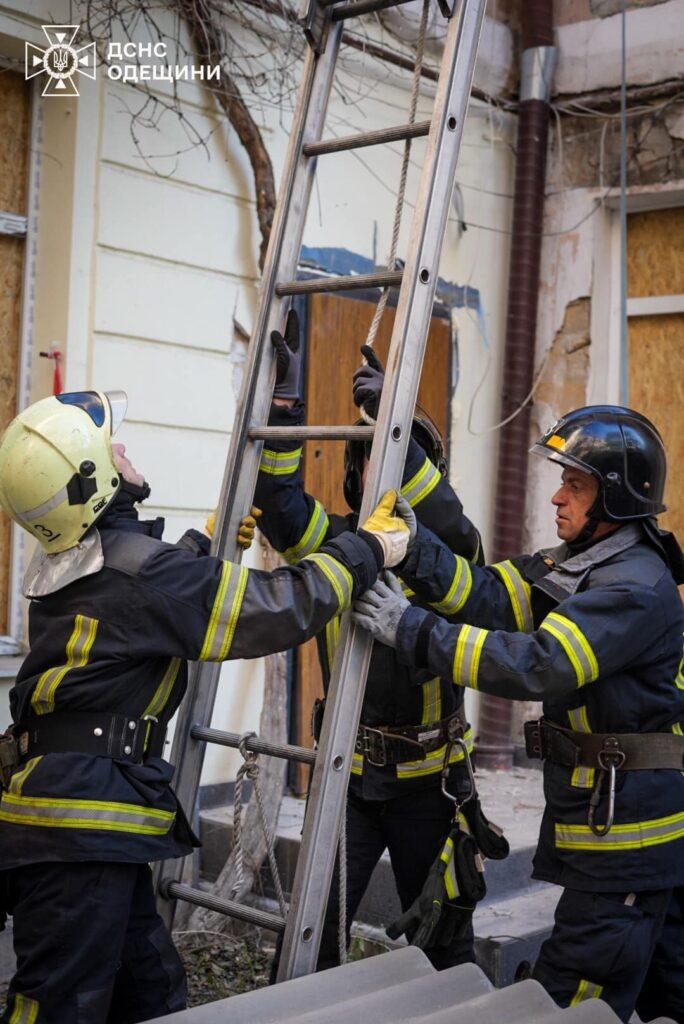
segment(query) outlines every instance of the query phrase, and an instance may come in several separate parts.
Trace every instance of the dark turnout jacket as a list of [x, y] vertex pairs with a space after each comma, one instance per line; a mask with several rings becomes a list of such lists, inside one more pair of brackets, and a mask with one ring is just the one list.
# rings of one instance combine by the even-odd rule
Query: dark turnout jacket
[[[682, 602], [668, 566], [639, 524], [629, 523], [575, 556], [566, 546], [513, 559], [496, 568], [472, 566], [424, 530], [403, 568], [404, 579], [412, 586], [429, 589], [435, 602], [461, 579], [467, 598], [451, 620], [414, 607], [406, 610], [399, 624], [397, 654], [404, 665], [449, 676], [456, 688], [469, 687], [504, 698], [543, 701], [544, 716], [555, 724], [584, 733], [681, 733], [684, 722], [684, 677], [682, 673]], [[545, 809], [534, 866], [535, 877], [585, 891], [636, 891], [674, 887], [684, 883], [684, 772], [666, 769], [617, 772], [615, 823], [606, 836], [596, 836], [587, 825], [588, 802], [597, 778], [595, 769], [544, 762]], [[595, 821], [606, 820], [607, 790], [605, 784]]]
[[[256, 657], [297, 645], [318, 632], [374, 581], [383, 560], [378, 542], [368, 534], [339, 536], [293, 566], [270, 572], [252, 570], [208, 555], [209, 541], [192, 530], [176, 545], [150, 536], [144, 522], [107, 516], [93, 540], [102, 546], [94, 571], [31, 603], [29, 613], [30, 650], [9, 697], [17, 734], [44, 716], [79, 713], [117, 713], [138, 720], [169, 722], [186, 690], [188, 660], [221, 660]], [[95, 860], [143, 862], [188, 854], [193, 840], [170, 785], [173, 768], [160, 756], [148, 756], [141, 764], [76, 751], [29, 757], [19, 766], [0, 802], [0, 866], [7, 868], [32, 862]]]
[[[357, 527], [357, 514], [329, 515], [319, 500], [305, 491], [300, 466], [302, 447], [286, 440], [270, 440], [262, 455], [255, 502], [264, 512], [258, 523], [273, 546], [293, 565], [339, 535]], [[360, 722], [368, 726], [426, 726], [444, 719], [463, 705], [463, 693], [452, 685], [450, 677], [424, 668], [410, 668], [398, 660], [394, 650], [376, 642], [373, 646]], [[479, 535], [464, 514], [462, 505], [452, 488], [416, 442], [411, 439], [401, 489], [420, 521], [436, 532], [452, 550], [468, 559], [481, 560]], [[446, 745], [428, 753], [424, 760], [417, 759], [383, 767], [373, 764], [358, 750], [353, 757], [350, 785], [355, 792], [369, 799], [386, 799], [414, 789], [439, 784], [446, 752]], [[326, 691], [339, 635], [339, 616], [334, 616], [318, 636], [318, 652]], [[272, 405], [269, 424], [282, 426], [302, 423], [305, 415], [302, 404], [290, 408]], [[456, 585], [434, 604], [439, 611], [457, 611], [463, 599], [463, 591]], [[457, 774], [464, 755], [458, 745], [449, 756]], [[409, 599], [418, 605], [422, 601], [420, 585]], [[465, 736], [468, 747], [472, 749], [472, 733], [469, 727]]]

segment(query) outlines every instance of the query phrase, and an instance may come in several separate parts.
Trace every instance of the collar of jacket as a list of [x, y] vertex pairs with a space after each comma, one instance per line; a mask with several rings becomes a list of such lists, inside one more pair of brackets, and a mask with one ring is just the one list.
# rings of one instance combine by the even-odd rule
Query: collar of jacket
[[553, 548], [540, 551], [540, 555], [546, 563], [550, 565], [551, 571], [533, 584], [555, 600], [562, 601], [580, 590], [591, 570], [639, 543], [643, 537], [641, 525], [635, 521], [626, 524], [585, 550], [573, 555], [565, 543]]
[[104, 564], [104, 559], [100, 535], [96, 528], [91, 528], [77, 545], [57, 554], [49, 554], [38, 546], [25, 572], [22, 588], [23, 595], [27, 598], [41, 598], [60, 590], [79, 579], [99, 572]]
[[161, 539], [163, 533], [165, 520], [161, 517], [157, 517], [153, 520], [140, 520], [136, 503], [149, 496], [149, 487], [140, 488], [123, 481], [114, 499], [99, 518], [97, 524], [98, 530], [109, 529], [114, 529], [146, 534], [157, 539]]

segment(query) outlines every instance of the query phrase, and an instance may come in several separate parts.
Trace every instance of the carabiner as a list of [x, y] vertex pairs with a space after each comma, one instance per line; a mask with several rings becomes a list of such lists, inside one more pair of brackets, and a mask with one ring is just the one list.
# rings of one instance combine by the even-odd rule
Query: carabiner
[[[476, 796], [476, 786], [472, 764], [469, 752], [465, 740], [461, 738], [455, 737], [447, 743], [442, 771], [441, 772], [441, 790], [443, 795], [456, 806], [457, 813], [463, 805]], [[451, 753], [454, 745], [458, 745], [462, 750], [465, 764], [467, 768], [469, 780], [469, 790], [467, 796], [462, 799], [453, 795], [447, 790], [446, 785], [449, 773]]]
[[[616, 772], [624, 763], [626, 758], [624, 752], [619, 749], [616, 738], [611, 737], [605, 741], [604, 749], [598, 753], [597, 759], [600, 766], [599, 775], [590, 799], [587, 822], [592, 832], [598, 837], [602, 837], [608, 834], [614, 822]], [[601, 788], [607, 771], [609, 775], [608, 808], [605, 822], [602, 826], [595, 823], [595, 816], [601, 797]]]

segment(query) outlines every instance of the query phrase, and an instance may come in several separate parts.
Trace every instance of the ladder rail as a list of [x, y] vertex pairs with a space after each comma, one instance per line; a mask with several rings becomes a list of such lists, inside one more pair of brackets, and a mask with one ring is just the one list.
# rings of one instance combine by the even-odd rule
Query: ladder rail
[[[400, 482], [410, 431], [405, 425], [410, 425], [417, 396], [445, 229], [486, 0], [462, 0], [459, 12], [449, 23], [426, 155], [414, 215], [407, 258], [394, 323], [382, 395], [360, 515], [363, 522], [385, 489]], [[346, 795], [347, 781], [358, 726], [373, 638], [350, 622], [348, 614], [344, 617], [329, 686], [328, 697], [296, 871], [278, 972], [278, 981], [310, 973], [315, 969]]]
[[[240, 561], [241, 550], [236, 543], [240, 518], [249, 510], [256, 483], [262, 447], [248, 438], [250, 426], [267, 422], [275, 376], [275, 360], [269, 357], [270, 333], [281, 326], [287, 300], [275, 298], [277, 277], [294, 277], [298, 259], [317, 159], [306, 157], [303, 152], [303, 142], [319, 140], [322, 133], [342, 31], [341, 23], [330, 29], [325, 51], [319, 55], [308, 49], [292, 127], [280, 190], [263, 270], [257, 315], [249, 347], [244, 379], [223, 478], [212, 551], [222, 557]], [[205, 662], [192, 664], [187, 696], [181, 705], [170, 759], [176, 767], [174, 779], [178, 802], [193, 815], [205, 752], [205, 741], [191, 739], [192, 725], [210, 726], [222, 664]], [[179, 859], [166, 866], [162, 863], [154, 873], [157, 882], [163, 877], [181, 879], [184, 861]], [[167, 925], [172, 926], [175, 904], [169, 900], [162, 900], [159, 909]]]

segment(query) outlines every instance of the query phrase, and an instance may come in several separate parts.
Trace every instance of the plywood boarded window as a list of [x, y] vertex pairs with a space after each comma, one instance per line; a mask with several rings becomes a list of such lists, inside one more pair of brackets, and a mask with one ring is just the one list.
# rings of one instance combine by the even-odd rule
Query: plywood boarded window
[[[333, 295], [316, 295], [309, 299], [306, 380], [307, 423], [312, 424], [352, 424], [360, 415], [352, 400], [351, 385], [353, 372], [361, 363], [360, 346], [365, 340], [375, 307], [374, 302]], [[419, 402], [436, 423], [446, 442], [449, 424], [451, 346], [451, 330], [449, 321], [443, 317], [433, 316], [431, 323], [419, 394]], [[305, 445], [304, 464], [304, 482], [307, 491], [321, 501], [328, 512], [347, 514], [349, 510], [344, 498], [342, 485], [344, 442], [309, 442]], [[316, 643], [313, 639], [299, 649], [297, 678], [294, 697], [293, 741], [311, 747], [310, 715], [314, 699], [324, 693]], [[395, 313], [393, 309], [385, 312], [376, 340], [375, 349], [381, 359], [386, 361]], [[301, 793], [305, 787], [306, 772], [296, 768], [294, 788]]]
[[[0, 210], [23, 216], [27, 216], [27, 181], [29, 137], [30, 88], [21, 75], [4, 71], [0, 76], [0, 134], [3, 144], [0, 154]], [[20, 335], [22, 278], [25, 247], [24, 238], [0, 233], [0, 435], [16, 412]], [[0, 510], [0, 634], [7, 633], [10, 549], [10, 522]]]
[[[662, 435], [668, 457], [668, 480], [665, 496], [669, 511], [659, 518], [661, 525], [677, 534], [681, 542], [684, 537], [684, 502], [682, 498], [682, 481], [684, 477], [684, 312], [630, 317], [628, 339], [629, 381], [629, 405], [652, 420]], [[628, 218], [627, 250], [628, 260], [628, 293], [630, 298], [669, 295], [684, 295], [684, 207], [632, 214]]]

